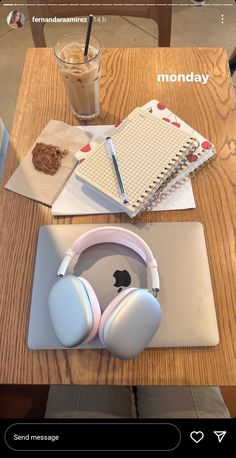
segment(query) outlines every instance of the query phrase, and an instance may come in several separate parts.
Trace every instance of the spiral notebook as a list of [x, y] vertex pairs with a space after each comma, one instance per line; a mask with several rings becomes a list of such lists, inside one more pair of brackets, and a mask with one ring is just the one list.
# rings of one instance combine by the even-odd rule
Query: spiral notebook
[[142, 107], [154, 115], [166, 122], [170, 123], [192, 137], [196, 137], [197, 141], [199, 142], [199, 146], [194, 153], [186, 154], [184, 164], [180, 173], [177, 174], [158, 195], [154, 202], [145, 210], [152, 209], [161, 202], [183, 187], [183, 185], [189, 183], [190, 179], [195, 173], [196, 169], [199, 169], [208, 164], [208, 161], [214, 158], [216, 153], [214, 145], [202, 135], [197, 132], [188, 124], [184, 121], [161, 102], [157, 100], [151, 100]]
[[117, 178], [114, 172], [111, 159], [107, 153], [105, 142], [98, 146], [86, 160], [76, 168], [75, 173], [77, 177], [118, 204], [130, 217], [136, 216], [139, 212], [144, 210], [162, 192], [164, 187], [185, 167], [187, 154], [195, 152], [199, 144], [196, 139], [157, 118], [142, 108], [136, 108], [116, 129], [112, 136], [112, 140], [115, 147], [129, 202], [125, 204], [121, 202]]

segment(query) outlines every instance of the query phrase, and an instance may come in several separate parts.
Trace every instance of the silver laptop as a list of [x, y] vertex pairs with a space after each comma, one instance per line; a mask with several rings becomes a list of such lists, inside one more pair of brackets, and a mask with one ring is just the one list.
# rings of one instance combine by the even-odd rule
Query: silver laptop
[[[149, 345], [151, 347], [177, 347], [200, 346], [213, 346], [218, 344], [219, 339], [216, 315], [203, 228], [201, 224], [197, 222], [175, 223], [125, 224], [120, 225], [138, 234], [148, 243], [157, 261], [160, 278], [160, 292], [158, 298], [161, 305], [163, 315], [161, 325]], [[51, 327], [48, 311], [48, 295], [53, 284], [57, 281], [56, 276], [59, 265], [67, 250], [75, 239], [90, 229], [104, 225], [78, 224], [80, 225], [50, 225], [40, 227], [36, 254], [28, 337], [28, 346], [32, 349], [62, 349], [55, 336]], [[88, 248], [80, 257], [79, 263], [76, 258], [72, 261], [68, 272], [83, 277], [89, 281], [93, 287], [103, 310], [119, 292], [130, 287], [150, 288], [150, 279], [144, 261], [134, 252], [128, 248], [115, 244], [106, 243]], [[96, 338], [91, 342], [77, 348], [102, 348], [100, 340]]]

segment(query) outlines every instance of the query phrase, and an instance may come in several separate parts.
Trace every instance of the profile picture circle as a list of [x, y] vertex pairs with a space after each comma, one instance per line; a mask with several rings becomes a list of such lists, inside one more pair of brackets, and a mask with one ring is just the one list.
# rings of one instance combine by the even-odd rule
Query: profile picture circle
[[25, 17], [23, 13], [19, 10], [13, 10], [8, 14], [7, 18], [7, 22], [10, 28], [11, 27], [13, 29], [19, 29], [23, 27], [25, 22]]

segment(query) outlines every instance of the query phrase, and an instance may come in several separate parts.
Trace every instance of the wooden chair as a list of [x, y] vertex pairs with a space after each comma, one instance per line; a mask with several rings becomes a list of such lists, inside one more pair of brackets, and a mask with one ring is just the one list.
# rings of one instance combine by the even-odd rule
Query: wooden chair
[[230, 57], [229, 61], [229, 65], [231, 76], [233, 76], [233, 75], [236, 70], [236, 48], [235, 48]]
[[[153, 19], [157, 23], [159, 32], [158, 37], [158, 44], [162, 47], [169, 47], [171, 38], [172, 0], [154, 0], [152, 4], [157, 3], [157, 6], [145, 6], [142, 0], [135, 0], [135, 3], [131, 0], [126, 0], [125, 6], [111, 6], [111, 0], [103, 0], [102, 2], [103, 6], [95, 6], [101, 4], [101, 0], [92, 0], [91, 3], [94, 6], [78, 6], [77, 0], [70, 0], [69, 5], [65, 6], [51, 6], [51, 1], [43, 0], [40, 1], [39, 6], [29, 6], [32, 5], [31, 0], [27, 0], [29, 14], [31, 21], [31, 29], [35, 47], [46, 47], [46, 43], [44, 33], [44, 23], [38, 22], [32, 22], [32, 17], [44, 17], [51, 18], [56, 17], [61, 18], [65, 17], [88, 16], [88, 14], [92, 14], [96, 16], [105, 15], [112, 15], [140, 17]], [[136, 5], [140, 3], [140, 7]]]
[[0, 385], [0, 418], [44, 418], [47, 402], [49, 387], [48, 385]]

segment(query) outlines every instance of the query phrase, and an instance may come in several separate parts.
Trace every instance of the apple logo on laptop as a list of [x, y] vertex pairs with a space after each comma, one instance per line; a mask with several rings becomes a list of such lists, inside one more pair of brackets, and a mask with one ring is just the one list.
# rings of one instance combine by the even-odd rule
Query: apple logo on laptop
[[113, 275], [114, 279], [115, 277], [115, 282], [114, 286], [118, 288], [118, 293], [121, 292], [122, 288], [122, 287], [126, 287], [130, 285], [131, 281], [131, 278], [129, 272], [126, 270], [116, 270]]

